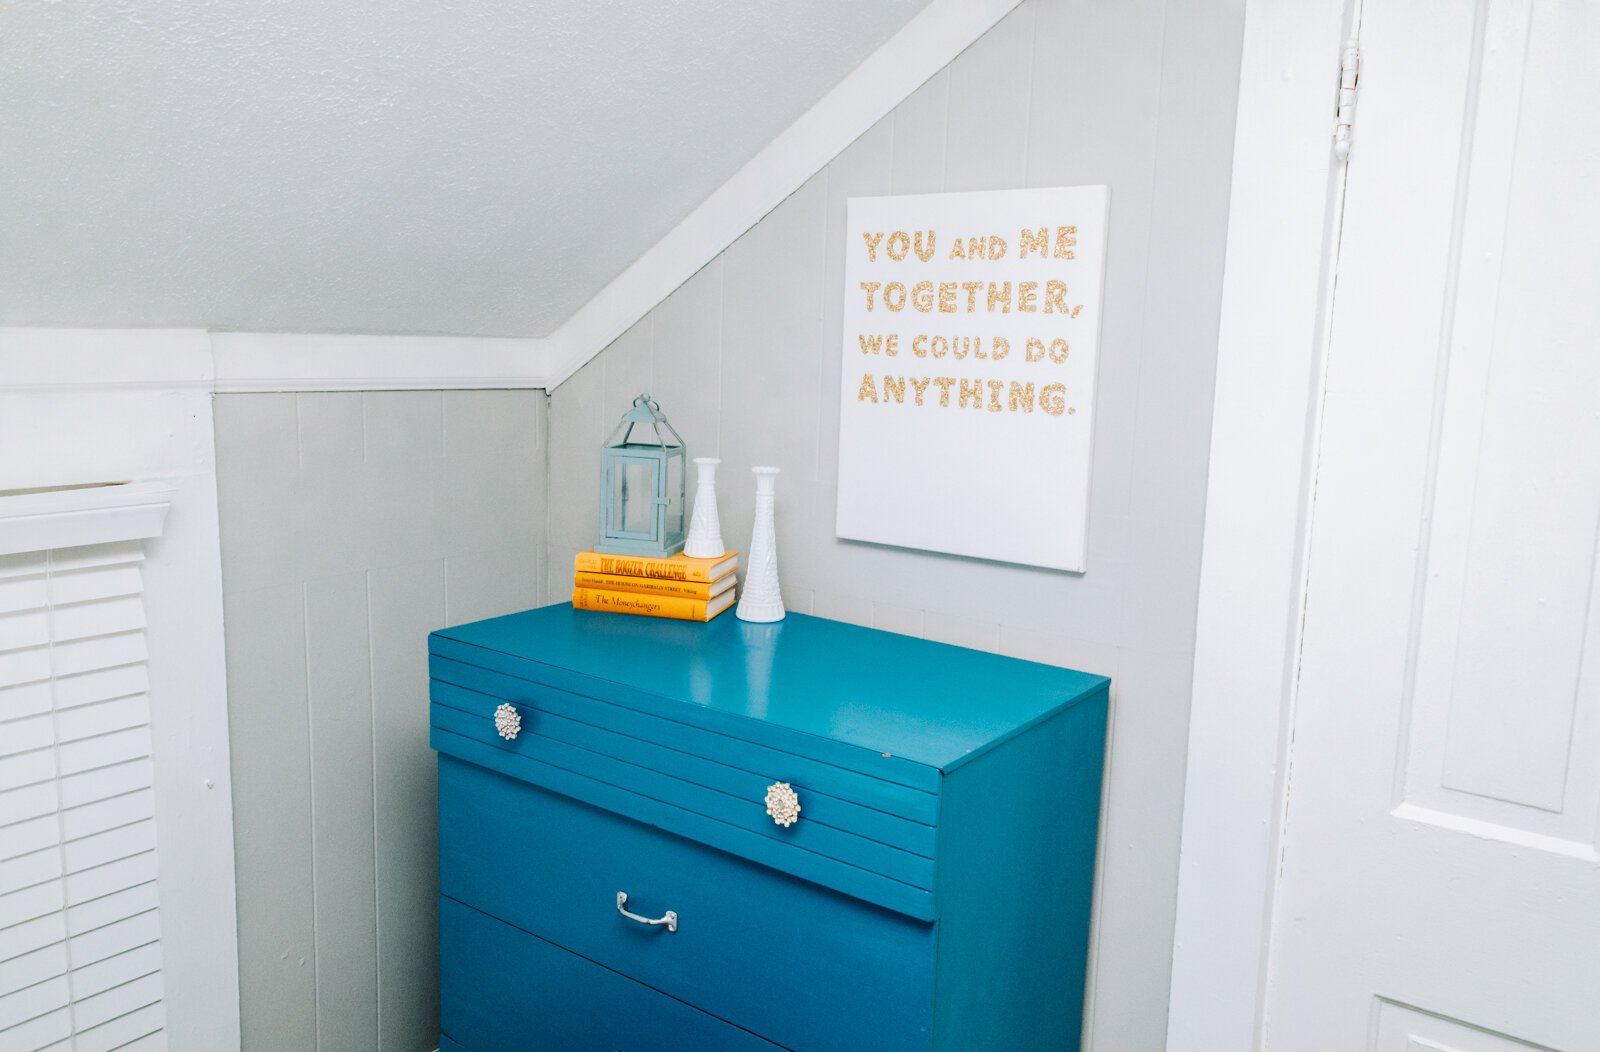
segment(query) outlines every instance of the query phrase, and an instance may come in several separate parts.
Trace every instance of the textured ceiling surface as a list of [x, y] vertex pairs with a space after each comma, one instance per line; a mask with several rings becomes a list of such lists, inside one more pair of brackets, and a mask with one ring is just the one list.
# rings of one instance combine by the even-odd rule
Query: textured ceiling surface
[[0, 325], [187, 326], [268, 331], [347, 331], [539, 336], [557, 327], [911, 18], [927, 0], [412, 0], [0, 0]]

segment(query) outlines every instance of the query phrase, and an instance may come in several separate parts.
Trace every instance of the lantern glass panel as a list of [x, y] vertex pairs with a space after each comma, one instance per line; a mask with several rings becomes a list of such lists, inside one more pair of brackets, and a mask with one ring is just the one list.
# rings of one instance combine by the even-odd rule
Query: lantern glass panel
[[613, 465], [611, 470], [612, 498], [611, 506], [616, 517], [611, 527], [615, 532], [642, 537], [654, 537], [655, 488], [654, 479], [655, 464], [651, 461], [637, 458], [619, 458]]
[[681, 538], [685, 532], [685, 501], [684, 460], [680, 449], [676, 455], [672, 455], [667, 458], [667, 469], [665, 533], [666, 538]]

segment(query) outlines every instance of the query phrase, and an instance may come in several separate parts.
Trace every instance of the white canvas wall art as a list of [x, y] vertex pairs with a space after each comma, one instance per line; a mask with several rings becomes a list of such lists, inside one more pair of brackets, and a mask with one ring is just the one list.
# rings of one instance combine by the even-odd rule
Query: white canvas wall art
[[1063, 570], [1085, 571], [1085, 547], [1109, 188], [1085, 186], [850, 199], [847, 216], [837, 536], [845, 538]]

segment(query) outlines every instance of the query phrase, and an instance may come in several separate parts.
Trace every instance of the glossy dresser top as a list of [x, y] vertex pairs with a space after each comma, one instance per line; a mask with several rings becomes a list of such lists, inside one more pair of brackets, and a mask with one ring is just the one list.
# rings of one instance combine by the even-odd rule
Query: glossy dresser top
[[546, 665], [682, 703], [754, 719], [949, 770], [1055, 712], [1104, 691], [1110, 682], [1104, 677], [797, 614], [771, 625], [748, 624], [729, 613], [707, 624], [582, 611], [564, 603], [442, 630], [433, 635], [539, 665]]

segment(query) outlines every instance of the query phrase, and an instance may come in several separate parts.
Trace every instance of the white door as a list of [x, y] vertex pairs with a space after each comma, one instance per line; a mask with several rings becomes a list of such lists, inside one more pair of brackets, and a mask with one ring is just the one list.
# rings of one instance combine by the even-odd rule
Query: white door
[[1600, 610], [1596, 558], [1600, 519], [1600, 2], [1566, 0], [1366, 0], [1360, 24], [1361, 87], [1347, 181], [1309, 531], [1308, 574], [1281, 867], [1268, 962], [1265, 1032], [1268, 1049], [1493, 1052], [1531, 1048], [1600, 1051]]

